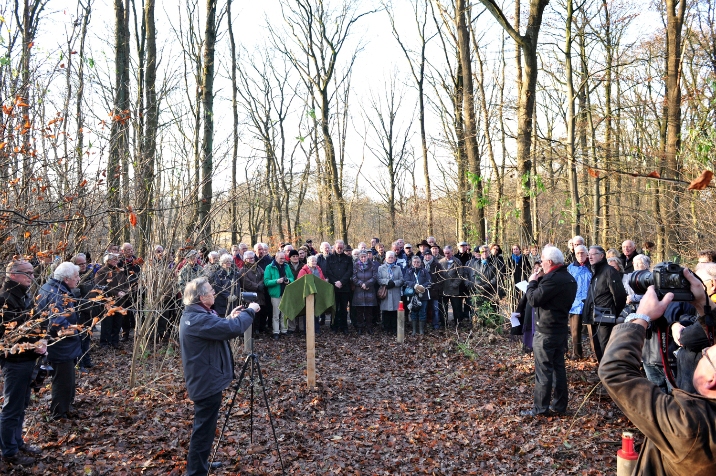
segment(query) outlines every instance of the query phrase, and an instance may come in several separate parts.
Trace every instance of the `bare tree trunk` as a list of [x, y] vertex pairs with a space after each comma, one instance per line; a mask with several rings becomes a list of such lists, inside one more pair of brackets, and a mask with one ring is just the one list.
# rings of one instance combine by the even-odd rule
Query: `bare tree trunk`
[[217, 0], [207, 0], [207, 13], [204, 42], [203, 61], [204, 67], [202, 77], [203, 88], [202, 93], [203, 119], [202, 157], [201, 170], [201, 197], [199, 208], [200, 236], [207, 246], [211, 246], [211, 220], [210, 216], [212, 201], [213, 144], [214, 118], [213, 104], [214, 98], [213, 86], [214, 80], [214, 52], [216, 37], [216, 16]]
[[146, 0], [143, 22], [146, 26], [146, 72], [144, 89], [146, 96], [146, 112], [145, 116], [146, 126], [143, 136], [143, 143], [140, 164], [141, 176], [136, 178], [141, 193], [139, 197], [139, 223], [140, 227], [139, 246], [139, 256], [147, 255], [152, 234], [153, 218], [156, 153], [156, 142], [158, 123], [158, 102], [156, 90], [156, 74], [157, 58], [155, 17], [154, 19], [155, 0]]
[[126, 163], [126, 158], [129, 153], [128, 135], [129, 111], [130, 100], [129, 95], [129, 0], [114, 0], [115, 24], [115, 94], [112, 118], [109, 158], [107, 172], [107, 199], [110, 210], [110, 224], [109, 243], [114, 242], [119, 236], [122, 230], [120, 223], [120, 216], [117, 210], [121, 209], [120, 184], [120, 178], [122, 174], [122, 164]]
[[[686, 6], [686, 0], [666, 0], [667, 31], [667, 92], [666, 101], [668, 105], [666, 146], [665, 153], [665, 178], [681, 180], [681, 167], [678, 156], [681, 145], [681, 60], [682, 56], [681, 43], [682, 29]], [[669, 193], [665, 200], [667, 218], [664, 222], [666, 235], [665, 259], [671, 259], [679, 255], [679, 236], [678, 231], [680, 227], [679, 193], [682, 187], [670, 182], [666, 187]]]
[[471, 217], [473, 224], [476, 228], [477, 237], [480, 242], [484, 242], [486, 238], [486, 233], [484, 215], [484, 208], [482, 203], [483, 195], [483, 186], [480, 167], [480, 159], [477, 141], [477, 124], [474, 100], [474, 92], [471, 57], [470, 52], [470, 31], [466, 22], [466, 15], [470, 14], [464, 0], [456, 0], [456, 21], [459, 57], [462, 66], [463, 84], [463, 99], [462, 104], [465, 123], [465, 143], [470, 173], [470, 180], [473, 189], [471, 195], [472, 202]]
[[575, 100], [574, 75], [572, 65], [572, 48], [573, 0], [566, 0], [567, 8], [565, 35], [565, 68], [567, 91], [567, 156], [569, 171], [570, 201], [571, 216], [571, 236], [580, 235], [580, 222], [581, 222], [576, 160], [575, 153], [575, 130], [576, 126], [575, 107]]
[[232, 112], [233, 122], [232, 137], [233, 141], [231, 163], [232, 167], [231, 178], [231, 236], [232, 244], [238, 244], [240, 239], [237, 232], [238, 214], [237, 173], [238, 148], [239, 136], [238, 132], [239, 124], [237, 97], [237, 70], [236, 47], [233, 28], [233, 21], [231, 9], [232, 0], [227, 0], [227, 14], [228, 30], [230, 42], [231, 66], [232, 92]]
[[519, 94], [517, 108], [517, 167], [521, 182], [522, 197], [520, 203], [520, 235], [525, 237], [527, 241], [531, 241], [534, 234], [530, 204], [530, 192], [529, 188], [532, 165], [530, 156], [531, 148], [533, 121], [538, 72], [537, 44], [544, 10], [549, 0], [531, 0], [528, 24], [524, 35], [510, 25], [507, 19], [495, 0], [479, 0], [520, 47], [524, 64], [523, 72], [520, 76], [522, 83], [519, 88]]

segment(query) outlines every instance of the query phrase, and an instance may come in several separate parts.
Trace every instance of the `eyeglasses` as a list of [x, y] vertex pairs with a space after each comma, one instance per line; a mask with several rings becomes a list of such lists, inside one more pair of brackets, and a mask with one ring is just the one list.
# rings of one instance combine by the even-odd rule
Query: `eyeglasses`
[[716, 366], [710, 358], [707, 352], [711, 347], [707, 347], [702, 350], [702, 357], [705, 357], [716, 373]]

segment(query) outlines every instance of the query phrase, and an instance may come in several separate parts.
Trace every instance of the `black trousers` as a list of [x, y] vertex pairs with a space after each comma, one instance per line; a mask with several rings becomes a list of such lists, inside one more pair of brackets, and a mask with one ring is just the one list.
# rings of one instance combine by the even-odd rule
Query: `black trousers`
[[[567, 411], [568, 399], [568, 389], [564, 354], [567, 347], [568, 334], [546, 334], [535, 332], [533, 343], [535, 366], [534, 412], [538, 414], [548, 412], [551, 405], [555, 411], [563, 413]], [[554, 398], [551, 397], [554, 389]]]
[[54, 374], [52, 378], [51, 401], [50, 410], [53, 417], [61, 417], [66, 415], [70, 408], [70, 405], [74, 402], [75, 394], [75, 363], [72, 359], [71, 361], [57, 362], [51, 361], [50, 363], [54, 369]]
[[218, 417], [222, 399], [222, 391], [218, 393], [194, 402], [194, 406], [195, 414], [193, 423], [193, 427], [187, 461], [187, 476], [204, 476], [208, 474], [209, 468], [208, 462], [216, 430]]
[[100, 343], [102, 345], [107, 345], [118, 346], [122, 323], [122, 315], [117, 313], [110, 316], [105, 315], [101, 322]]
[[444, 327], [447, 327], [448, 315], [448, 304], [452, 305], [454, 321], [455, 325], [459, 324], [463, 318], [463, 298], [458, 296], [441, 296], [441, 319], [443, 323]]
[[594, 349], [598, 362], [601, 362], [605, 350], [611, 335], [614, 325], [604, 324], [592, 324], [592, 341]]
[[335, 292], [335, 305], [336, 313], [335, 320], [332, 324], [333, 330], [347, 330], [347, 308], [349, 300], [350, 300], [351, 294], [347, 292]]

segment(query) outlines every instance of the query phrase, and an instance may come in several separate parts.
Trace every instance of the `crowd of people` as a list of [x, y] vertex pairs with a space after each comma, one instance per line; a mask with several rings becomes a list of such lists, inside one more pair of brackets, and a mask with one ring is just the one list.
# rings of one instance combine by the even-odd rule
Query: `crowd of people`
[[[0, 447], [4, 459], [15, 464], [29, 464], [39, 449], [23, 442], [22, 425], [32, 383], [41, 363], [53, 368], [50, 414], [53, 419], [72, 418], [76, 370], [87, 372], [93, 367], [91, 329], [100, 323], [100, 347], [118, 348], [131, 337], [136, 314], [151, 284], [161, 312], [154, 332], [158, 340], [170, 341], [177, 338], [179, 316], [193, 305], [194, 312], [209, 311], [220, 318], [236, 317], [243, 293], [256, 293], [256, 305], [251, 308], [251, 319], [231, 331], [233, 336], [248, 327], [249, 321], [255, 337], [285, 338], [306, 333], [305, 316], [290, 320], [281, 315], [280, 304], [287, 285], [310, 274], [333, 285], [335, 304], [330, 313], [313, 317], [317, 336], [329, 331], [341, 334], [395, 333], [401, 303], [414, 336], [447, 328], [479, 325], [485, 311], [512, 310], [514, 334], [522, 335], [523, 351], [534, 352], [539, 391], [531, 415], [566, 412], [567, 403], [565, 358], [584, 359], [583, 338], [585, 331], [597, 362], [602, 360], [614, 327], [635, 311], [642, 297], [629, 286], [630, 273], [651, 268], [649, 242], [640, 253], [632, 240], [623, 241], [621, 252], [595, 245], [587, 248], [583, 238], [575, 235], [564, 252], [549, 244], [545, 247], [512, 245], [506, 256], [498, 243], [470, 246], [466, 241], [440, 246], [432, 236], [412, 245], [399, 238], [386, 247], [377, 237], [352, 247], [340, 240], [322, 243], [315, 249], [311, 239], [298, 246], [282, 242], [271, 255], [267, 243], [233, 245], [231, 249], [183, 248], [175, 251], [156, 245], [148, 257], [136, 257], [132, 243], [107, 247], [99, 263], [92, 262], [88, 253], [77, 253], [64, 261], [43, 252], [31, 260], [15, 259], [7, 265], [0, 301], [3, 339], [21, 350], [0, 356], [4, 380], [4, 403], [0, 421]], [[694, 323], [696, 312], [685, 303], [674, 303], [667, 311], [678, 355], [680, 388], [695, 391], [690, 381], [708, 340]], [[665, 371], [657, 339], [646, 338], [643, 348], [643, 368], [647, 377], [666, 393], [672, 390], [669, 368]], [[710, 290], [716, 293], [716, 252], [700, 252], [697, 273]], [[205, 286], [212, 291], [209, 306], [195, 288]], [[147, 273], [159, 269], [162, 282], [148, 282]], [[202, 300], [188, 303], [186, 293], [193, 290]], [[549, 308], [550, 301], [569, 308], [567, 312]]]

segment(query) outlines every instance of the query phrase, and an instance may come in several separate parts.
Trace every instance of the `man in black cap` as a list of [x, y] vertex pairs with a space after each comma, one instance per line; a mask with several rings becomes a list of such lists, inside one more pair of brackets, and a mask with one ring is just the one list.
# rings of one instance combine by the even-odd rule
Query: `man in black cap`
[[416, 254], [418, 256], [423, 257], [426, 251], [430, 251], [430, 246], [431, 246], [426, 240], [422, 240], [417, 246], [418, 246], [419, 250]]
[[307, 239], [304, 243], [307, 249], [307, 255], [312, 256], [316, 255], [317, 253], [313, 246], [312, 239]]

